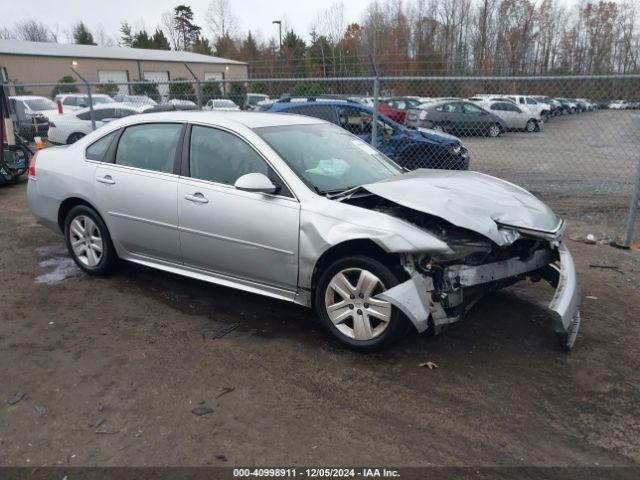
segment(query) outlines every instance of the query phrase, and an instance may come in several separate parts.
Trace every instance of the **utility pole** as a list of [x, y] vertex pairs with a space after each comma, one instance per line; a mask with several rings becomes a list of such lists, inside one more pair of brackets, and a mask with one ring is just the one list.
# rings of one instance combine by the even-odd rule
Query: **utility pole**
[[276, 24], [278, 25], [279, 33], [279, 53], [281, 53], [282, 49], [282, 21], [280, 20], [274, 20], [273, 19], [272, 24]]

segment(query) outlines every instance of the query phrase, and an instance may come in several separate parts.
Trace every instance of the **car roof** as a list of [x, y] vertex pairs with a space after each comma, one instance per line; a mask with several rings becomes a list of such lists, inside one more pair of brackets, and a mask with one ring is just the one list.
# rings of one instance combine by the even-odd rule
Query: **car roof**
[[[226, 125], [230, 126], [237, 125], [242, 125], [249, 128], [305, 124], [328, 123], [323, 120], [317, 118], [300, 115], [294, 115], [279, 113], [257, 112], [229, 111], [200, 111], [185, 110], [179, 111], [145, 113], [143, 117], [135, 117], [133, 123], [144, 119], [145, 122], [152, 121], [178, 121], [210, 123], [221, 126]], [[124, 120], [134, 118], [126, 116]]]
[[44, 98], [48, 100], [50, 100], [50, 99], [44, 96], [30, 95], [18, 95], [14, 96], [9, 96], [10, 99], [19, 100], [27, 100], [40, 99]]

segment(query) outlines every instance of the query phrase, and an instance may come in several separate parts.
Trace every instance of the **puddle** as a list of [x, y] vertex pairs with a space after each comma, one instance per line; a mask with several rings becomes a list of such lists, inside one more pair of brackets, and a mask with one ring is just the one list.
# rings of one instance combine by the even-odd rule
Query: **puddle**
[[38, 256], [43, 258], [39, 263], [40, 267], [51, 270], [49, 272], [35, 277], [35, 283], [40, 283], [50, 285], [56, 285], [81, 272], [73, 260], [68, 256], [66, 247], [62, 245], [39, 247], [35, 249]]

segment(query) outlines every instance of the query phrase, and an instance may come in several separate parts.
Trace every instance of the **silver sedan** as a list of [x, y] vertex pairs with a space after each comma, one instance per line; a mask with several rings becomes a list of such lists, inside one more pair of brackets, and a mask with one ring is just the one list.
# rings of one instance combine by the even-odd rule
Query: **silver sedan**
[[82, 270], [91, 275], [105, 275], [119, 259], [312, 307], [329, 331], [346, 346], [361, 350], [373, 350], [389, 345], [413, 327], [420, 333], [430, 328], [435, 332], [460, 319], [483, 294], [527, 278], [547, 281], [557, 289], [549, 305], [551, 320], [564, 348], [573, 346], [580, 322], [578, 284], [572, 257], [562, 241], [564, 222], [534, 196], [513, 184], [475, 172], [432, 170], [405, 171], [361, 139], [330, 123], [304, 116], [262, 113], [166, 112], [134, 116], [115, 121], [69, 146], [42, 150], [30, 165], [28, 200], [37, 221], [64, 234], [69, 253]]

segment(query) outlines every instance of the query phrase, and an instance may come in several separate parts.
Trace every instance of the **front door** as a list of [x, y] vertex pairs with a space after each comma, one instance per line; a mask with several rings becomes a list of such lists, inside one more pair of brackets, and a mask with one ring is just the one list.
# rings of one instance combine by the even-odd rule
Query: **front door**
[[183, 124], [173, 123], [150, 123], [127, 127], [120, 137], [112, 163], [101, 162], [95, 172], [95, 186], [98, 203], [113, 239], [120, 247], [129, 253], [177, 263], [181, 262], [177, 224], [177, 176], [173, 171]]
[[[191, 127], [189, 150], [189, 175], [181, 177], [178, 187], [178, 206], [180, 241], [185, 265], [248, 281], [290, 290], [297, 289], [299, 220], [300, 207], [298, 202], [263, 158], [246, 142], [236, 135], [221, 129], [195, 125]], [[275, 195], [241, 191], [234, 188], [235, 181], [242, 175], [255, 172], [264, 173], [281, 189]]]

